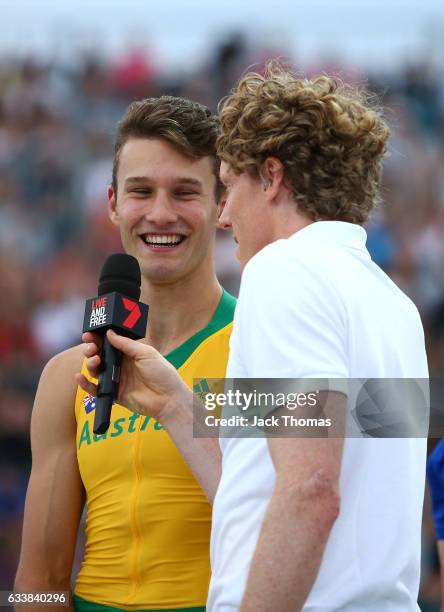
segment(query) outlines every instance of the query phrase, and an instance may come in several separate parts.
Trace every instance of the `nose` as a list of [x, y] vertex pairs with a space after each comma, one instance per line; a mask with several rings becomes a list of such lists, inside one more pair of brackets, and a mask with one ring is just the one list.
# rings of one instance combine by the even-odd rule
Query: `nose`
[[226, 206], [227, 200], [226, 195], [223, 195], [220, 201], [219, 206], [219, 212], [218, 216], [217, 227], [222, 230], [230, 230], [232, 227], [231, 220], [230, 222], [228, 207]]
[[160, 227], [171, 223], [175, 223], [178, 219], [178, 216], [173, 204], [165, 193], [159, 192], [150, 200], [148, 209], [145, 215], [146, 219], [151, 223]]

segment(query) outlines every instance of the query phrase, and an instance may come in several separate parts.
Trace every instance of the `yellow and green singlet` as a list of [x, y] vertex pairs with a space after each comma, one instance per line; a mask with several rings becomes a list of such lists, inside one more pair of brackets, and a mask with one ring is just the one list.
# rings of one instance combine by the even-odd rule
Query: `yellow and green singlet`
[[[75, 410], [77, 425], [77, 453], [80, 472], [86, 492], [87, 506], [85, 556], [74, 589], [74, 607], [82, 612], [97, 612], [111, 608], [126, 610], [199, 612], [204, 611], [210, 575], [209, 546], [211, 522], [211, 508], [202, 490], [164, 428], [152, 418], [135, 414], [117, 403], [113, 406], [110, 428], [101, 437], [93, 434], [95, 400], [79, 387], [76, 395]], [[190, 387], [204, 385], [206, 379], [225, 378], [235, 301], [225, 290], [213, 317], [208, 325], [166, 356]]]

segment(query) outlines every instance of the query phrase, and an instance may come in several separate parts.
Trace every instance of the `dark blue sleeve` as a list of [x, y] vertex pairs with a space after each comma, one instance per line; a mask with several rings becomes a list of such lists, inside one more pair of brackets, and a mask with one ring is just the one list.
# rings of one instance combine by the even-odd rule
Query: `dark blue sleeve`
[[432, 509], [435, 525], [436, 536], [438, 540], [444, 540], [444, 438], [437, 445], [427, 461], [427, 475], [429, 486], [431, 491], [432, 505]]

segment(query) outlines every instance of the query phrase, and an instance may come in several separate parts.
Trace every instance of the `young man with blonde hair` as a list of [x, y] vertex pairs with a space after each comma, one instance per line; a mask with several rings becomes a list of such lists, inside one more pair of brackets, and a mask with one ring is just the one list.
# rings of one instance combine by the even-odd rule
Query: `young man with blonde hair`
[[[310, 80], [299, 79], [273, 65], [265, 76], [248, 73], [220, 107], [221, 133], [218, 142], [222, 180], [226, 188], [225, 204], [219, 223], [234, 232], [243, 273], [226, 376], [233, 379], [305, 379], [306, 385], [351, 379], [428, 378], [422, 325], [416, 307], [372, 261], [365, 246], [366, 232], [362, 226], [376, 202], [389, 130], [379, 111], [370, 106], [364, 94], [325, 76]], [[349, 612], [402, 612], [418, 610], [416, 601], [419, 587], [421, 519], [425, 470], [425, 439], [380, 439], [362, 435], [348, 413], [344, 394], [334, 392], [335, 417], [357, 431], [355, 437], [301, 437], [246, 439], [240, 436], [221, 439], [223, 475], [215, 468], [212, 479], [219, 482], [213, 509], [212, 544], [212, 577], [207, 608], [211, 612], [282, 612], [339, 610]], [[114, 335], [110, 341], [125, 353], [123, 396], [134, 410], [154, 415], [172, 432], [191, 419], [192, 396], [154, 349]], [[204, 460], [198, 440], [189, 441], [185, 432], [174, 439], [196, 473]], [[99, 362], [92, 336], [86, 336], [89, 369], [94, 372]]]

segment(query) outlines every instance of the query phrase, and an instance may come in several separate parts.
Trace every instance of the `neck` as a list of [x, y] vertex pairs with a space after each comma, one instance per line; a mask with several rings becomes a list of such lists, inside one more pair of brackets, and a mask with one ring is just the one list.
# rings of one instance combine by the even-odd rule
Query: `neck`
[[142, 280], [142, 287], [141, 300], [149, 305], [149, 311], [146, 341], [164, 355], [180, 345], [210, 322], [219, 303], [222, 293], [222, 289], [215, 275], [213, 264], [204, 271], [197, 271], [189, 276], [169, 284], [155, 284], [146, 279]]
[[278, 206], [274, 209], [274, 213], [272, 221], [272, 229], [274, 240], [289, 238], [293, 234], [314, 222], [310, 217], [303, 213], [299, 212], [293, 199], [288, 198], [280, 201]]

